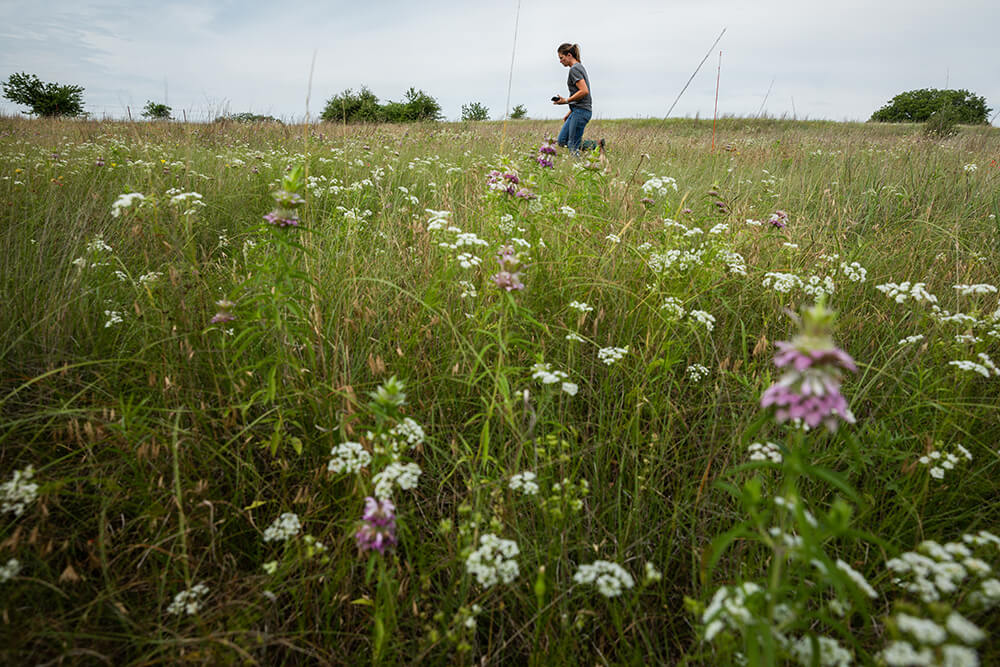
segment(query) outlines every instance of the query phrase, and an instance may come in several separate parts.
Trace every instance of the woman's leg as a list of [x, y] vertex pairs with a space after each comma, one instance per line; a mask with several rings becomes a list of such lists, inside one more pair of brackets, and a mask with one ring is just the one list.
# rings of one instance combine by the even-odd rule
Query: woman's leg
[[575, 109], [568, 120], [571, 124], [569, 130], [568, 149], [575, 154], [579, 153], [580, 145], [581, 145], [585, 127], [592, 116], [592, 112], [580, 109]]
[[573, 121], [572, 111], [570, 115], [565, 121], [559, 133], [557, 140], [557, 144], [563, 147], [567, 146], [569, 141], [571, 124]]

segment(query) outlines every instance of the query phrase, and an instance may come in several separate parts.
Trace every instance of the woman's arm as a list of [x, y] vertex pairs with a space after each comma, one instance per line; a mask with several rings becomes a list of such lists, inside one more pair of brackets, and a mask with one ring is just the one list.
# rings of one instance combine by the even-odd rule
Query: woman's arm
[[569, 98], [560, 97], [554, 104], [566, 104], [579, 99], [589, 94], [589, 90], [585, 80], [581, 78], [580, 80], [576, 82], [577, 92], [572, 94]]

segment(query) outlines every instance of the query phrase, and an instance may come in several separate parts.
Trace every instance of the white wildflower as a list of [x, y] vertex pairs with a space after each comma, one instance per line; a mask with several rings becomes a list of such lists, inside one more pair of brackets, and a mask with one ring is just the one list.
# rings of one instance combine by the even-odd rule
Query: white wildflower
[[265, 542], [278, 541], [285, 542], [299, 533], [301, 529], [301, 524], [298, 515], [294, 513], [283, 513], [265, 530], [263, 539]]
[[25, 469], [13, 473], [10, 480], [0, 485], [0, 513], [11, 513], [17, 516], [21, 516], [27, 507], [37, 499], [38, 485], [30, 481], [34, 475], [34, 469], [32, 465], [28, 465]]
[[602, 560], [598, 560], [590, 564], [580, 565], [572, 579], [578, 584], [594, 584], [602, 596], [610, 598], [620, 596], [624, 589], [630, 589], [634, 587], [634, 579], [626, 570], [616, 563]]
[[610, 366], [624, 357], [629, 352], [629, 346], [623, 347], [610, 347], [600, 348], [598, 351], [598, 358], [605, 364]]
[[404, 490], [414, 489], [422, 472], [419, 466], [415, 463], [402, 464], [397, 462], [392, 462], [386, 468], [374, 476], [372, 480], [375, 486], [374, 495], [381, 500], [391, 499], [393, 486], [398, 486]]
[[515, 491], [519, 491], [524, 495], [537, 495], [539, 491], [539, 487], [536, 481], [536, 477], [535, 472], [527, 471], [515, 474], [511, 478], [509, 484], [509, 488]]
[[685, 372], [687, 379], [697, 383], [709, 375], [709, 369], [703, 365], [699, 364], [695, 364], [688, 366]]
[[594, 310], [594, 308], [586, 303], [573, 300], [568, 305], [569, 307], [580, 311], [581, 313], [590, 312]]
[[18, 575], [22, 568], [22, 564], [16, 559], [10, 558], [5, 565], [0, 566], [0, 584], [6, 583]]
[[203, 596], [207, 594], [209, 589], [205, 584], [197, 584], [189, 589], [176, 594], [171, 603], [167, 608], [167, 613], [175, 615], [179, 615], [183, 614], [192, 615], [196, 614], [201, 608]]
[[716, 320], [714, 316], [705, 311], [699, 310], [692, 310], [689, 314], [692, 318], [702, 324], [704, 324], [708, 332], [713, 331]]
[[754, 441], [748, 448], [749, 455], [750, 460], [759, 461], [764, 461], [769, 460], [774, 463], [779, 464], [782, 462], [783, 458], [778, 445], [772, 442], [759, 443]]
[[111, 212], [112, 217], [119, 217], [123, 210], [130, 208], [137, 203], [140, 205], [146, 201], [145, 196], [140, 193], [134, 193], [121, 194], [118, 198], [112, 205]]
[[489, 588], [498, 583], [510, 583], [519, 576], [519, 566], [515, 559], [519, 552], [518, 546], [515, 541], [502, 539], [491, 533], [480, 536], [480, 546], [469, 555], [466, 561], [466, 571], [475, 577], [478, 583], [485, 588]]
[[331, 448], [331, 458], [328, 464], [328, 471], [335, 473], [341, 473], [356, 474], [364, 467], [370, 464], [372, 458], [370, 453], [364, 449], [360, 443], [354, 442], [345, 442]]

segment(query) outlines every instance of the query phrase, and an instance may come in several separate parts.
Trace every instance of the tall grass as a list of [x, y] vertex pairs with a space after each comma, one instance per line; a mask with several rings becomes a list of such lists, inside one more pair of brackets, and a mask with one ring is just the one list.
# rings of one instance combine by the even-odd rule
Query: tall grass
[[[21, 574], [0, 586], [4, 662], [289, 662], [726, 663], [735, 649], [705, 641], [698, 607], [720, 586], [762, 577], [774, 555], [759, 542], [739, 538], [723, 550], [715, 539], [746, 520], [746, 507], [734, 493], [756, 475], [766, 498], [782, 492], [786, 470], [745, 468], [751, 441], [792, 442], [796, 429], [776, 424], [758, 407], [761, 394], [776, 378], [771, 343], [794, 335], [793, 312], [813, 301], [801, 288], [784, 294], [761, 285], [769, 271], [833, 277], [838, 344], [859, 362], [843, 388], [858, 422], [832, 433], [810, 432], [808, 463], [842, 481], [842, 488], [807, 474], [797, 488], [813, 507], [828, 509], [851, 488], [854, 537], [838, 537], [826, 546], [884, 592], [855, 626], [858, 661], [870, 660], [886, 641], [886, 619], [900, 598], [884, 562], [927, 538], [944, 542], [999, 525], [997, 377], [961, 370], [948, 362], [1000, 356], [997, 294], [961, 296], [954, 284], [997, 283], [1000, 134], [972, 127], [945, 141], [930, 142], [910, 127], [722, 118], [712, 153], [708, 121], [599, 121], [588, 132], [608, 140], [607, 160], [591, 165], [560, 154], [552, 171], [537, 166], [534, 152], [555, 124], [530, 121], [496, 124], [347, 127], [90, 123], [3, 119], [0, 123], [0, 360], [0, 473], [34, 466], [39, 498], [20, 516], [2, 515], [0, 557], [19, 559]], [[372, 452], [381, 434], [405, 416], [422, 424], [427, 440], [405, 455], [423, 470], [415, 490], [394, 492], [400, 544], [385, 554], [359, 553], [355, 536], [374, 469], [355, 475], [328, 472], [331, 448], [354, 440]], [[465, 567], [486, 532], [517, 541], [519, 576], [510, 583], [484, 588]], [[304, 167], [302, 226], [278, 230], [262, 222], [281, 180], [296, 166]], [[635, 587], [609, 599], [573, 578], [580, 564], [615, 561], [635, 578]], [[875, 285], [922, 281], [944, 309], [980, 322], [936, 320], [928, 304], [893, 301]], [[917, 460], [938, 442], [964, 444], [974, 459], [938, 481]], [[497, 249], [521, 238], [523, 292], [493, 287]], [[263, 532], [283, 512], [294, 512], [325, 552], [302, 541], [264, 542]], [[487, 173], [515, 169], [537, 196], [533, 202], [487, 191]], [[653, 271], [651, 254], [695, 247], [707, 238], [703, 259], [686, 270]], [[489, 244], [448, 249], [456, 234], [434, 230], [427, 209], [452, 211], [449, 222]], [[531, 378], [535, 363], [548, 363], [580, 388], [575, 397]], [[201, 582], [209, 588], [196, 614], [168, 614], [174, 596]], [[393, 375], [405, 383], [406, 402], [389, 410], [368, 396]], [[1000, 658], [996, 616], [975, 619], [990, 635], [978, 648], [983, 665]], [[667, 296], [715, 316], [714, 329], [661, 308]], [[679, 189], [643, 203], [650, 175], [673, 177]], [[507, 483], [522, 470], [536, 472], [540, 494], [523, 496]], [[148, 199], [112, 217], [113, 202], [132, 191]], [[171, 203], [170, 189], [201, 194], [204, 207]], [[598, 359], [598, 348], [628, 346], [628, 354], [609, 366]], [[223, 298], [235, 302], [233, 322], [210, 324]], [[839, 264], [857, 262], [868, 271], [864, 283], [847, 279]], [[747, 275], [728, 270], [722, 253], [739, 252]], [[455, 259], [462, 250], [478, 255], [482, 265], [464, 269]], [[766, 221], [779, 208], [791, 216], [784, 231]], [[693, 382], [686, 368], [707, 366], [708, 378]], [[646, 562], [663, 573], [662, 581], [644, 580]], [[687, 237], [664, 218], [705, 233]]]

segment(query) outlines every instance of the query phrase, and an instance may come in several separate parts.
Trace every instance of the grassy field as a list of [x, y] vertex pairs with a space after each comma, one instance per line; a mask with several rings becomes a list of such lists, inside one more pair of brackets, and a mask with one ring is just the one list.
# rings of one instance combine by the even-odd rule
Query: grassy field
[[[997, 664], [1000, 660], [1000, 409], [1000, 221], [1000, 132], [967, 126], [954, 138], [931, 140], [910, 126], [723, 119], [712, 136], [711, 121], [594, 121], [587, 136], [607, 139], [607, 155], [579, 159], [543, 148], [559, 126], [535, 121], [370, 127], [45, 121], [0, 120], [0, 657], [5, 664], [298, 663], [365, 664]], [[850, 405], [811, 428], [760, 402], [774, 383]], [[774, 365], [789, 340], [807, 368]]]

